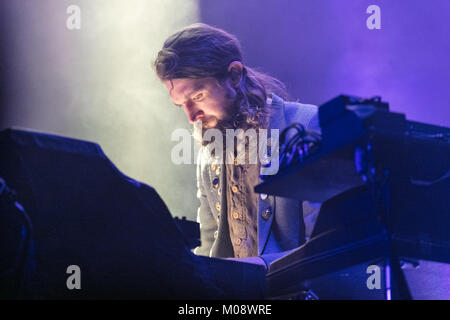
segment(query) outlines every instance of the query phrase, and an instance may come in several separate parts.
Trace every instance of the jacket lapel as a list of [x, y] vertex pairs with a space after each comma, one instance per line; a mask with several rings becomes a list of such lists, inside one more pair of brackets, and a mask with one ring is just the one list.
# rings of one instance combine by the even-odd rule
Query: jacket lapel
[[[268, 241], [273, 220], [276, 212], [275, 203], [275, 196], [268, 196], [265, 200], [261, 199], [261, 195], [259, 195], [258, 199], [258, 255], [262, 255], [264, 253]], [[284, 107], [284, 101], [276, 95], [272, 94], [269, 98], [271, 100], [271, 104], [272, 112], [270, 117], [268, 137], [270, 138], [270, 129], [276, 129], [281, 130], [286, 127], [286, 123]], [[263, 218], [263, 214], [267, 209], [271, 212], [269, 216], [265, 215], [266, 219]], [[263, 182], [260, 177], [259, 183]]]

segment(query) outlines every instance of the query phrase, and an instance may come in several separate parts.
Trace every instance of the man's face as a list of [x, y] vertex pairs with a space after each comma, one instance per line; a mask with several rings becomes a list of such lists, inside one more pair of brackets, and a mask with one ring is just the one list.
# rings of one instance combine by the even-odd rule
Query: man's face
[[182, 108], [185, 112], [188, 118], [189, 122], [193, 123], [198, 120], [201, 120], [205, 129], [216, 127], [219, 121], [229, 120], [232, 116], [233, 101], [234, 101], [236, 94], [226, 81], [223, 86], [214, 78], [189, 79], [176, 79], [163, 81], [169, 91], [170, 96], [174, 104]]

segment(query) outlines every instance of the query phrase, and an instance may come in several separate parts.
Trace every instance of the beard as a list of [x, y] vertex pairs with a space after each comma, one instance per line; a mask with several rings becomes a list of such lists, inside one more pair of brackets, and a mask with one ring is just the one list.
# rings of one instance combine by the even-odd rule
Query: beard
[[224, 139], [224, 144], [225, 146], [226, 129], [235, 129], [239, 128], [239, 119], [243, 118], [239, 110], [237, 103], [233, 102], [230, 106], [229, 110], [228, 115], [225, 119], [219, 119], [214, 116], [207, 117], [204, 121], [200, 120], [194, 123], [193, 132], [193, 136], [195, 140], [199, 142], [204, 146], [208, 145], [214, 141], [204, 140], [203, 138], [206, 132], [211, 129], [215, 129], [220, 131]]
[[[226, 94], [226, 101], [228, 101], [229, 107], [227, 113], [223, 119], [218, 119], [215, 117], [206, 120], [206, 125], [204, 128], [203, 125], [202, 137], [206, 129], [219, 129], [224, 135], [226, 133], [226, 129], [243, 129], [245, 130], [250, 128], [247, 121], [247, 115], [243, 111], [241, 107], [241, 99], [235, 95], [234, 95], [228, 90]], [[215, 122], [215, 124], [211, 126], [211, 122]]]
[[209, 129], [215, 129], [219, 130], [224, 138], [224, 147], [225, 145], [226, 129], [234, 129], [232, 130], [240, 129], [244, 130], [251, 129], [257, 130], [268, 125], [261, 122], [254, 122], [253, 117], [261, 111], [242, 104], [244, 100], [241, 93], [234, 93], [230, 90], [227, 90], [226, 96], [226, 100], [229, 104], [229, 107], [224, 119], [218, 119], [215, 117], [205, 118], [207, 120], [198, 125], [194, 125], [194, 133], [193, 133], [195, 140], [200, 141], [203, 146], [210, 144], [213, 141], [207, 141], [203, 140], [205, 132]]

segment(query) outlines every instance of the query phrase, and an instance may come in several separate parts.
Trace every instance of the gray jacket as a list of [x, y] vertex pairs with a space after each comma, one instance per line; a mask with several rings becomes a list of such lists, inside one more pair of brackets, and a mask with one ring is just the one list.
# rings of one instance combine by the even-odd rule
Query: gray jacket
[[[225, 190], [224, 165], [211, 166], [214, 159], [204, 156], [203, 152], [207, 152], [206, 147], [201, 147], [199, 154], [197, 172], [197, 183], [198, 191], [197, 196], [201, 202], [197, 215], [197, 219], [200, 224], [201, 236], [201, 246], [196, 248], [194, 252], [199, 255], [204, 255], [212, 257], [233, 257], [234, 253], [229, 234], [229, 228], [227, 218], [226, 193], [219, 190]], [[303, 244], [305, 240], [305, 227], [303, 219], [303, 210], [301, 201], [275, 196], [260, 195], [258, 201], [258, 255], [261, 256], [293, 249]], [[273, 113], [270, 119], [269, 129], [280, 129], [280, 133], [286, 127], [295, 122], [301, 123], [309, 130], [320, 132], [317, 109], [315, 105], [308, 105], [295, 102], [286, 102], [273, 94], [271, 103]], [[220, 187], [213, 187], [213, 180], [219, 178]]]

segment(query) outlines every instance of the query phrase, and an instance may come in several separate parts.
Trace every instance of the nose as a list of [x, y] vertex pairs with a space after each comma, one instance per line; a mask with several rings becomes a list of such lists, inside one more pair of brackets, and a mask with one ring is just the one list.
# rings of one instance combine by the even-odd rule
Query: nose
[[204, 112], [201, 110], [196, 109], [191, 107], [189, 104], [185, 104], [184, 106], [184, 110], [187, 116], [190, 123], [193, 123], [198, 120], [204, 117]]

